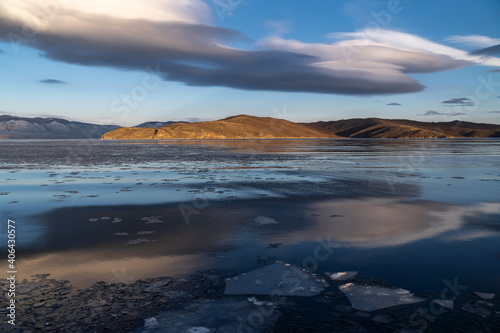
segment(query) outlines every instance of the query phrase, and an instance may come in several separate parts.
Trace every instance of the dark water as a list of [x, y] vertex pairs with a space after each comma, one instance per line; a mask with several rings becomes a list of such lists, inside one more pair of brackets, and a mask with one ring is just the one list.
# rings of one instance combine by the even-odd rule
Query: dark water
[[[305, 267], [318, 273], [355, 270], [368, 277], [384, 279], [388, 284], [418, 292], [444, 289], [443, 281], [456, 279], [471, 291], [500, 292], [500, 140], [481, 139], [453, 140], [350, 140], [173, 141], [113, 141], [87, 140], [53, 141], [2, 141], [0, 147], [0, 194], [2, 243], [6, 249], [7, 219], [16, 220], [19, 275], [26, 277], [36, 273], [49, 273], [56, 278], [65, 278], [82, 287], [99, 280], [129, 282], [149, 276], [177, 276], [212, 267], [243, 272], [279, 260]], [[257, 225], [254, 219], [259, 216], [273, 218], [278, 224]]]

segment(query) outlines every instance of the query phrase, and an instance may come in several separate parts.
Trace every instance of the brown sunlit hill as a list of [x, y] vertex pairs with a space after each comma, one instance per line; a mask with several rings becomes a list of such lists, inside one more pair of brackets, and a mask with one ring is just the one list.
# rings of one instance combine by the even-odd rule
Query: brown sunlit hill
[[347, 138], [433, 138], [486, 137], [500, 137], [500, 125], [486, 124], [480, 124], [468, 122], [455, 121], [449, 122], [422, 122], [407, 120], [392, 120], [372, 118], [366, 119], [351, 119], [335, 121], [310, 123], [304, 125], [317, 130], [323, 130], [330, 135]]
[[327, 133], [322, 129], [317, 130], [304, 125], [291, 122], [286, 120], [267, 117], [259, 117], [243, 115], [238, 115], [215, 121], [211, 121], [192, 123], [178, 123], [172, 124], [158, 128], [121, 128], [107, 133], [103, 135], [102, 139], [264, 139], [287, 138], [314, 138], [337, 137]]
[[459, 121], [434, 123], [405, 120], [390, 120], [374, 118], [362, 119], [351, 119], [325, 122], [305, 123], [294, 123], [286, 120], [267, 117], [259, 117], [244, 115], [238, 115], [215, 121], [211, 121], [191, 123], [176, 123], [167, 125], [160, 128], [142, 128], [134, 127], [120, 128], [104, 134], [102, 139], [278, 139], [287, 138], [291, 139], [308, 138], [432, 138], [475, 137], [500, 137], [500, 125], [480, 124]]

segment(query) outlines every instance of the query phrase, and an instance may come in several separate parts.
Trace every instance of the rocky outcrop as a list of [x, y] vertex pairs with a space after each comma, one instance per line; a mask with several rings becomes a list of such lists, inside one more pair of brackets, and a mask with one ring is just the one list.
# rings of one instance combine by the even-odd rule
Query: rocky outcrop
[[0, 139], [83, 139], [87, 138], [92, 139], [99, 138], [105, 133], [119, 128], [119, 126], [113, 125], [99, 125], [80, 122], [75, 122], [57, 118], [29, 118], [6, 115], [0, 116]]
[[245, 115], [238, 115], [215, 121], [191, 123], [175, 123], [158, 128], [121, 128], [103, 135], [103, 139], [285, 139], [324, 138], [442, 138], [465, 137], [500, 137], [500, 125], [482, 124], [455, 121], [451, 122], [429, 123], [406, 120], [390, 120], [374, 118], [362, 119], [351, 119], [326, 122], [304, 123], [295, 123], [285, 120], [266, 117], [257, 117]]
[[433, 138], [488, 137], [500, 137], [500, 125], [488, 124], [480, 124], [468, 122], [455, 121], [449, 122], [422, 122], [407, 120], [392, 120], [372, 118], [366, 119], [351, 119], [327, 122], [320, 122], [304, 124], [304, 125], [317, 130], [323, 130], [329, 134], [347, 138]]
[[154, 132], [152, 128], [123, 128], [104, 134], [102, 139], [264, 139], [287, 138], [314, 138], [335, 137], [324, 132], [313, 129], [303, 125], [280, 119], [239, 115], [216, 121], [212, 121], [192, 123], [177, 123], [161, 127]]

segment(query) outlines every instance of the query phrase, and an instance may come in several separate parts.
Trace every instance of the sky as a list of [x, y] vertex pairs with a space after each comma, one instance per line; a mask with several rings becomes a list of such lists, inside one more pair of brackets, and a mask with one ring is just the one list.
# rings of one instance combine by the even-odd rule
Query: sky
[[238, 114], [280, 118], [298, 122], [371, 117], [425, 121], [467, 121], [500, 124], [500, 0], [348, 0], [307, 2], [298, 0], [1, 0], [0, 8], [0, 114], [28, 117], [55, 117], [92, 123], [131, 126], [147, 121], [193, 121], [214, 120]]

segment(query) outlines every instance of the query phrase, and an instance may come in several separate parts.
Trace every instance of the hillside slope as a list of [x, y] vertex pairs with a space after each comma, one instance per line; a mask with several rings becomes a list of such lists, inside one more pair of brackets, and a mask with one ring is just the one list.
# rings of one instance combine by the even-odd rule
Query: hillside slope
[[263, 139], [286, 138], [314, 138], [335, 137], [337, 136], [328, 134], [323, 130], [318, 130], [299, 124], [294, 123], [286, 120], [264, 117], [258, 117], [243, 115], [238, 115], [215, 121], [211, 121], [192, 123], [177, 123], [164, 126], [158, 129], [148, 128], [121, 128], [103, 135], [103, 139]]
[[75, 122], [57, 118], [33, 118], [19, 117], [7, 115], [0, 115], [0, 139], [72, 139], [99, 138], [105, 133], [119, 128], [119, 126], [113, 125], [99, 125], [79, 122]]
[[427, 138], [480, 137], [500, 137], [500, 125], [482, 124], [455, 121], [451, 122], [429, 123], [406, 120], [391, 120], [374, 118], [362, 119], [351, 119], [326, 122], [304, 123], [295, 123], [285, 120], [266, 117], [259, 117], [244, 115], [238, 115], [215, 121], [191, 123], [176, 123], [158, 128], [141, 128], [133, 127], [117, 129], [103, 135], [103, 139], [277, 139], [288, 138], [292, 139], [307, 138]]
[[484, 124], [480, 124], [458, 121], [431, 123], [406, 120], [392, 120], [372, 118], [366, 119], [353, 119], [325, 122], [308, 123], [304, 125], [310, 128], [320, 131], [322, 130], [331, 135], [348, 138], [427, 138], [480, 137], [500, 137], [500, 125]]

